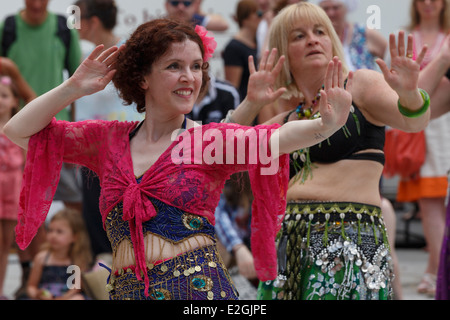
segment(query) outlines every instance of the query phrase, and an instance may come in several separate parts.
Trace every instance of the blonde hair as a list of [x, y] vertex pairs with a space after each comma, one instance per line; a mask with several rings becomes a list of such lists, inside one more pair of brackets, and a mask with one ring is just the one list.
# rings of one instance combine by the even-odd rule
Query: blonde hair
[[[440, 15], [440, 19], [439, 23], [442, 30], [442, 31], [446, 33], [450, 31], [450, 0], [442, 0], [444, 5]], [[414, 0], [411, 2], [410, 13], [410, 20], [411, 22], [408, 28], [411, 31], [415, 29], [421, 22], [419, 13], [416, 7], [418, 0]]]
[[[58, 220], [64, 220], [68, 222], [69, 226], [73, 233], [76, 239], [72, 245], [69, 251], [69, 255], [71, 260], [73, 264], [79, 266], [82, 271], [87, 270], [90, 266], [92, 262], [92, 256], [90, 242], [89, 238], [83, 218], [82, 213], [76, 210], [68, 208], [64, 208], [54, 214], [50, 221], [51, 222]], [[48, 249], [48, 243], [44, 247]]]
[[306, 23], [319, 24], [323, 26], [326, 34], [330, 37], [332, 44], [332, 51], [333, 56], [337, 56], [341, 60], [343, 68], [344, 76], [348, 76], [348, 68], [345, 62], [344, 51], [340, 40], [330, 20], [323, 9], [316, 5], [306, 2], [299, 3], [290, 5], [281, 10], [277, 16], [273, 20], [269, 32], [269, 49], [276, 48], [279, 56], [284, 55], [286, 60], [282, 70], [277, 80], [275, 85], [277, 89], [281, 87], [286, 87], [287, 91], [282, 97], [288, 99], [293, 96], [302, 97], [303, 95], [300, 91], [291, 74], [289, 69], [290, 63], [288, 55], [288, 51], [289, 41], [288, 36], [297, 22], [300, 21]]

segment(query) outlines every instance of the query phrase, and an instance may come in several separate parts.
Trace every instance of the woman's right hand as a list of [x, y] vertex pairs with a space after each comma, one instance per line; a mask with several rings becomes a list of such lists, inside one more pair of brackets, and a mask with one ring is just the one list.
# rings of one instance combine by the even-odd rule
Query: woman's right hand
[[122, 46], [120, 48], [114, 46], [104, 51], [104, 45], [98, 45], [77, 69], [73, 75], [69, 78], [68, 82], [74, 89], [79, 90], [81, 95], [89, 95], [97, 92], [103, 90], [106, 86], [113, 78], [116, 71], [114, 68], [116, 60]]
[[282, 55], [275, 64], [277, 53], [277, 49], [272, 49], [269, 54], [268, 49], [262, 56], [258, 70], [256, 69], [253, 56], [249, 56], [249, 68], [250, 74], [247, 91], [247, 101], [256, 106], [262, 107], [275, 101], [286, 91], [286, 87], [275, 89], [275, 82], [282, 69], [285, 59]]

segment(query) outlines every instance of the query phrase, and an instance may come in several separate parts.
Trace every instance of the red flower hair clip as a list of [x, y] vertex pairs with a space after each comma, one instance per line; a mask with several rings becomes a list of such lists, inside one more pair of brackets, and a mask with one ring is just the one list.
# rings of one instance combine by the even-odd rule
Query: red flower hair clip
[[214, 37], [209, 37], [207, 36], [208, 32], [204, 27], [197, 25], [195, 28], [195, 32], [199, 35], [202, 40], [204, 47], [205, 52], [203, 58], [206, 63], [212, 56], [217, 46], [217, 42], [215, 41]]

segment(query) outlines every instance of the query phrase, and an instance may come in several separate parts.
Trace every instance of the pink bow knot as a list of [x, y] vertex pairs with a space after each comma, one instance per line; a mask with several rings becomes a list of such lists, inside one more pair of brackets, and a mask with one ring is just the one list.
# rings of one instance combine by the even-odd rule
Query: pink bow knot
[[142, 189], [140, 185], [136, 183], [131, 183], [125, 190], [123, 198], [123, 220], [129, 222], [132, 243], [133, 243], [136, 265], [135, 274], [138, 279], [142, 281], [141, 270], [144, 275], [145, 283], [145, 293], [148, 297], [149, 281], [147, 271], [143, 230], [142, 223], [156, 216], [156, 210], [148, 197], [151, 196], [151, 193]]

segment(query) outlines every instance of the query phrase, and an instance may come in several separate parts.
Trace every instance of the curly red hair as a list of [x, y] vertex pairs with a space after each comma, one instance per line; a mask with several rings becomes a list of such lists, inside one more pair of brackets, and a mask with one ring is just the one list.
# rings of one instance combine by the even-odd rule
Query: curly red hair
[[[123, 50], [119, 53], [116, 64], [117, 71], [113, 80], [113, 82], [125, 104], [129, 105], [136, 103], [138, 112], [145, 112], [145, 92], [140, 85], [143, 81], [145, 75], [149, 74], [152, 70], [152, 65], [169, 51], [173, 43], [178, 43], [190, 40], [198, 44], [203, 57], [205, 50], [201, 39], [192, 26], [181, 22], [167, 19], [155, 19], [139, 26], [127, 41]], [[204, 61], [203, 68], [203, 79], [200, 92], [206, 89], [209, 79], [208, 72], [209, 64]]]

